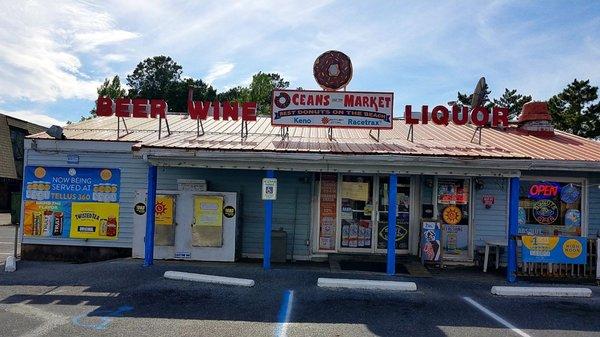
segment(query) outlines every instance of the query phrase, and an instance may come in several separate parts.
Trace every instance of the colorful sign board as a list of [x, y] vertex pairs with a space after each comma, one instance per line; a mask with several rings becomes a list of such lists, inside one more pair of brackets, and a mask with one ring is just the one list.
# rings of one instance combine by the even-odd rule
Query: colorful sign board
[[422, 261], [429, 262], [436, 262], [440, 261], [441, 255], [441, 239], [442, 233], [440, 225], [438, 222], [431, 222], [427, 221], [422, 223], [421, 251], [421, 255]]
[[531, 185], [528, 192], [528, 197], [532, 199], [550, 199], [555, 197], [559, 194], [561, 189], [560, 184], [553, 182], [540, 182]]
[[522, 236], [523, 243], [522, 248], [522, 262], [556, 263], [577, 264], [586, 264], [587, 250], [587, 238], [583, 237], [543, 236]]
[[71, 238], [90, 239], [117, 239], [118, 233], [119, 203], [113, 203], [87, 202], [81, 203], [77, 202], [71, 204], [71, 224], [69, 233]]
[[335, 250], [336, 221], [337, 215], [337, 174], [322, 173], [320, 177], [319, 224], [319, 250]]
[[120, 180], [120, 170], [105, 168], [89, 168], [26, 166], [24, 173], [24, 189], [23, 193], [24, 205], [24, 236], [31, 236], [71, 238], [117, 239], [118, 235]]
[[172, 195], [156, 195], [155, 214], [155, 224], [160, 225], [174, 225], [174, 219], [175, 197]]
[[391, 129], [393, 121], [393, 92], [381, 92], [319, 91], [297, 90], [287, 90], [275, 89], [272, 95], [272, 125], [277, 126], [315, 127], [350, 128], [386, 129]]

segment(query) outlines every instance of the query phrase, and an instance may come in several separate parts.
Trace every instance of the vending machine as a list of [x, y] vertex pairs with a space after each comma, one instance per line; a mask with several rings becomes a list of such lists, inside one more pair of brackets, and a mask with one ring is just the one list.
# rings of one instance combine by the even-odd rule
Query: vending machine
[[[233, 192], [163, 191], [157, 191], [155, 208], [154, 259], [173, 259], [207, 261], [235, 261], [239, 255], [241, 240], [241, 228], [238, 221], [238, 212], [239, 206], [237, 193]], [[136, 191], [134, 206], [134, 241], [132, 255], [138, 258], [144, 258], [144, 239], [146, 235], [146, 212], [150, 211], [146, 205], [146, 190]]]

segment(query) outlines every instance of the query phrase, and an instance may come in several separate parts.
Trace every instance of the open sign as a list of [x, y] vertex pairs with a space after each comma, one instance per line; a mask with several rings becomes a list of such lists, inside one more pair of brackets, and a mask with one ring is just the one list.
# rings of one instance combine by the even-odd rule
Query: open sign
[[531, 185], [528, 192], [528, 196], [533, 199], [548, 199], [556, 197], [560, 192], [560, 186], [558, 183], [550, 182], [541, 182], [543, 183], [538, 183]]

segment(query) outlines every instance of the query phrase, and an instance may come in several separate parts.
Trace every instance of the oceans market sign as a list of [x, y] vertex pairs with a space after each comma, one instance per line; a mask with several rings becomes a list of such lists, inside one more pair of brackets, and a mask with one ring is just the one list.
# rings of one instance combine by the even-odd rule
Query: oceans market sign
[[298, 90], [274, 90], [272, 97], [272, 126], [297, 126], [351, 128], [391, 129], [393, 121], [393, 92], [381, 92], [320, 91]]

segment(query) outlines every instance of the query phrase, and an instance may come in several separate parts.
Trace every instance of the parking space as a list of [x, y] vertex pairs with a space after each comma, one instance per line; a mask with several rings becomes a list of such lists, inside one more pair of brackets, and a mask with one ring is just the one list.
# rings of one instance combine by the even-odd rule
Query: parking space
[[[503, 298], [492, 296], [489, 291], [491, 285], [502, 281], [500, 277], [488, 275], [466, 278], [455, 273], [439, 274], [431, 278], [412, 278], [420, 288], [414, 293], [317, 288], [317, 277], [366, 278], [388, 280], [410, 280], [405, 278], [373, 274], [334, 273], [325, 268], [276, 268], [268, 272], [263, 271], [258, 264], [159, 262], [151, 268], [142, 268], [140, 260], [120, 260], [86, 264], [22, 262], [17, 273], [0, 275], [0, 324], [5, 328], [2, 336], [99, 335], [129, 336], [133, 334], [151, 336], [175, 335], [188, 336], [505, 336], [600, 336], [600, 324], [594, 319], [600, 312], [600, 306], [594, 286], [594, 297], [582, 299]], [[174, 270], [255, 279], [256, 285], [250, 288], [206, 284], [163, 279], [162, 274], [168, 270]]]

